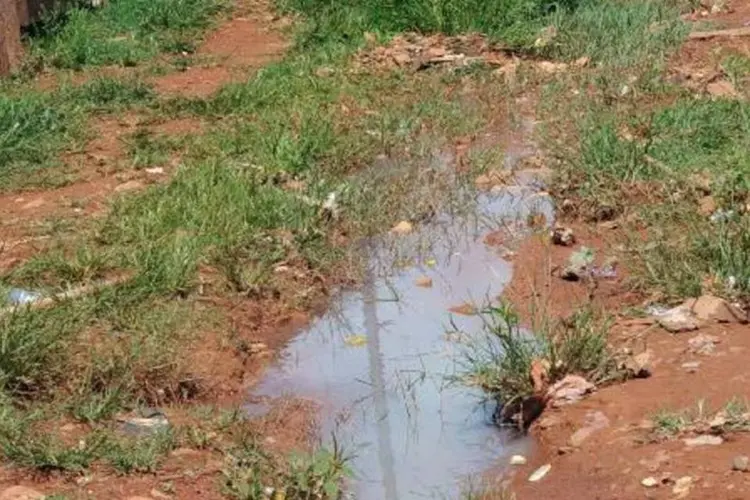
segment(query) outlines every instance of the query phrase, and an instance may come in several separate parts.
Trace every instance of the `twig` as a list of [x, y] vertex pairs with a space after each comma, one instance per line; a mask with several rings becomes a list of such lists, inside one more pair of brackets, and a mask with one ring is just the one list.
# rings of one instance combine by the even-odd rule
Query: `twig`
[[750, 36], [750, 27], [740, 27], [742, 28], [737, 28], [721, 30], [693, 32], [689, 34], [688, 38], [692, 40], [705, 40], [715, 38], [728, 38]]

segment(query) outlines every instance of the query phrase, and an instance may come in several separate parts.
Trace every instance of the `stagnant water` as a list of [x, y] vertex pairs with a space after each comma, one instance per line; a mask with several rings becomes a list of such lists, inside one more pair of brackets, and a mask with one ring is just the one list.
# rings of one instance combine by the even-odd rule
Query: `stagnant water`
[[[353, 456], [351, 464], [356, 475], [349, 487], [352, 497], [363, 500], [437, 498], [457, 498], [466, 481], [514, 453], [522, 453], [528, 442], [510, 436], [492, 423], [492, 409], [483, 406], [481, 393], [450, 381], [460, 368], [462, 343], [448, 332], [457, 328], [466, 334], [481, 335], [482, 323], [478, 317], [452, 314], [448, 308], [468, 302], [481, 305], [496, 298], [511, 278], [512, 265], [501, 258], [500, 250], [484, 245], [483, 236], [500, 227], [515, 227], [531, 213], [543, 213], [550, 222], [554, 211], [549, 197], [539, 195], [533, 186], [520, 186], [478, 196], [473, 214], [458, 216], [444, 215], [407, 236], [388, 236], [371, 244], [365, 283], [360, 290], [342, 293], [334, 306], [291, 343], [277, 365], [268, 371], [253, 391], [255, 396], [290, 396], [311, 399], [322, 405], [321, 436], [333, 433]], [[509, 166], [528, 153], [526, 149], [510, 149], [505, 159]], [[416, 287], [415, 279], [426, 276], [433, 280], [432, 288]], [[263, 409], [249, 405], [248, 410], [255, 413]]]

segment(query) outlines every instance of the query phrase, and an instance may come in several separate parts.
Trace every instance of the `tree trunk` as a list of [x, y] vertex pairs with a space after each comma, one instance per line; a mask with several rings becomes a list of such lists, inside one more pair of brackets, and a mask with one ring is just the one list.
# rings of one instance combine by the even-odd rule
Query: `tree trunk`
[[11, 72], [17, 65], [20, 59], [22, 50], [20, 35], [20, 24], [17, 7], [17, 0], [0, 0], [0, 75], [5, 75]]

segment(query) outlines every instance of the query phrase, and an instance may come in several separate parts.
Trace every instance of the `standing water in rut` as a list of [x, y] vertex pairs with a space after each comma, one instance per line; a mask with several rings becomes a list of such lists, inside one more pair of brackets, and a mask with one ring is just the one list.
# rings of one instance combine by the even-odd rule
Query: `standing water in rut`
[[[535, 188], [518, 187], [478, 196], [473, 214], [460, 216], [443, 215], [411, 234], [386, 237], [371, 244], [364, 283], [360, 290], [342, 293], [329, 312], [317, 320], [288, 346], [278, 365], [270, 369], [253, 391], [255, 396], [309, 398], [321, 404], [321, 435], [333, 433], [353, 456], [352, 465], [356, 475], [349, 488], [353, 497], [362, 500], [429, 498], [457, 498], [463, 482], [528, 444], [523, 440], [514, 440], [492, 423], [491, 410], [481, 407], [482, 393], [449, 382], [462, 349], [459, 340], [445, 333], [452, 322], [465, 333], [481, 335], [482, 323], [479, 317], [453, 314], [448, 309], [467, 303], [482, 304], [497, 297], [511, 278], [512, 266], [482, 240], [489, 231], [524, 220], [532, 213], [543, 213], [550, 222], [554, 212], [550, 198], [537, 194]], [[432, 287], [416, 287], [415, 280], [426, 276], [432, 279]], [[512, 164], [524, 155], [514, 149], [506, 154]], [[395, 270], [391, 264], [405, 262], [412, 265]], [[251, 413], [259, 410], [249, 405]]]

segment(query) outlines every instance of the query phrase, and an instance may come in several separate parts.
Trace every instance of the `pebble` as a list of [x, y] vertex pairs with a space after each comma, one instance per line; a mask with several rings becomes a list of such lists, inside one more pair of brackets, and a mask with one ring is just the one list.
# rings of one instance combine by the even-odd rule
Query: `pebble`
[[126, 182], [115, 187], [114, 190], [116, 192], [124, 192], [131, 191], [143, 188], [144, 184], [137, 180], [133, 180]]
[[732, 469], [736, 471], [747, 472], [750, 467], [750, 459], [746, 456], [736, 456], [732, 462]]
[[656, 320], [659, 325], [670, 333], [678, 333], [696, 330], [699, 328], [698, 322], [692, 313], [687, 309], [681, 306], [679, 306], [668, 310], [656, 316]]
[[548, 474], [551, 469], [551, 464], [545, 464], [537, 469], [529, 476], [528, 481], [531, 482], [537, 482], [544, 478]]
[[165, 173], [163, 172], [165, 172], [163, 167], [153, 167], [151, 168], [147, 168], [146, 167], [145, 172], [152, 175], [160, 175]]
[[699, 334], [689, 340], [688, 343], [691, 352], [695, 354], [706, 355], [712, 355], [715, 351], [715, 347], [721, 340], [716, 336], [705, 334]]
[[684, 444], [689, 447], [706, 446], [714, 446], [723, 444], [723, 439], [721, 436], [707, 435], [701, 435], [693, 438], [688, 438], [683, 440]]
[[686, 362], [681, 365], [682, 369], [683, 369], [691, 373], [697, 371], [701, 364], [701, 362], [697, 361], [694, 361], [690, 362]]
[[651, 488], [656, 486], [660, 483], [653, 477], [648, 477], [641, 480], [641, 484], [645, 487], [647, 488]]
[[22, 486], [14, 486], [4, 490], [0, 494], [0, 500], [40, 500], [45, 499], [46, 495], [34, 489]]
[[551, 233], [551, 240], [553, 244], [557, 245], [566, 246], [570, 246], [576, 243], [576, 239], [573, 230], [569, 228], [565, 227], [557, 226]]
[[683, 498], [687, 496], [693, 484], [693, 478], [689, 476], [683, 476], [675, 481], [675, 484], [671, 492], [678, 498]]
[[164, 414], [157, 410], [146, 411], [143, 417], [134, 417], [120, 420], [122, 431], [127, 434], [137, 436], [143, 436], [156, 434], [168, 428], [170, 424]]
[[520, 455], [513, 455], [510, 459], [510, 465], [518, 466], [519, 465], [524, 465], [527, 463], [527, 459], [524, 456]]

